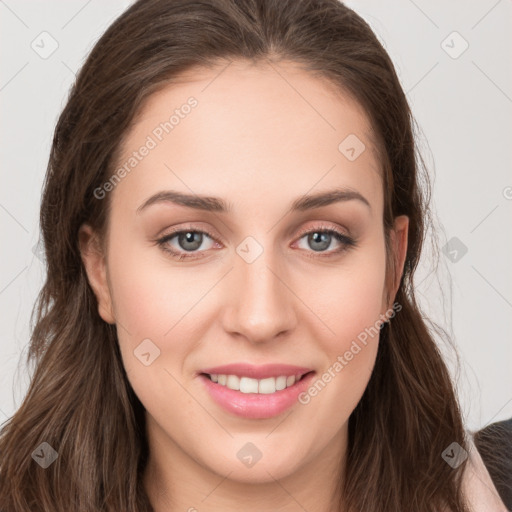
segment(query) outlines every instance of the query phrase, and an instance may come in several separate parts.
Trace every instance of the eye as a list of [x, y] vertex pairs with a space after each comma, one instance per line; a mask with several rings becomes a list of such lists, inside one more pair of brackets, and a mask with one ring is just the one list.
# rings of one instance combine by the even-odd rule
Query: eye
[[[215, 243], [216, 241], [213, 235], [207, 231], [191, 228], [185, 229], [177, 230], [165, 235], [156, 241], [160, 247], [174, 258], [179, 260], [199, 258], [194, 254], [204, 252], [199, 250], [207, 238]], [[313, 253], [319, 253], [319, 257], [327, 257], [336, 255], [352, 247], [356, 246], [356, 241], [352, 238], [337, 230], [331, 227], [321, 226], [311, 229], [302, 231], [299, 236], [301, 240], [307, 237], [306, 242], [311, 248]], [[335, 240], [340, 246], [333, 250], [326, 252], [325, 249], [328, 249]], [[309, 254], [310, 257], [317, 257], [317, 256]], [[206, 250], [212, 246], [202, 248]], [[175, 243], [170, 243], [175, 239]]]
[[[331, 227], [320, 226], [300, 232], [301, 240], [305, 239], [307, 245], [306, 249], [311, 248], [313, 252], [320, 253], [320, 257], [324, 256], [329, 257], [340, 253], [352, 247], [356, 246], [356, 241], [352, 238], [337, 230]], [[338, 242], [339, 247], [324, 254], [333, 242]]]
[[[207, 238], [213, 240], [213, 235], [206, 231], [194, 229], [181, 229], [168, 234], [157, 240], [158, 245], [164, 250], [179, 260], [190, 258], [196, 258], [196, 256], [187, 254], [187, 252], [197, 252]], [[176, 238], [175, 245], [169, 243]], [[180, 251], [185, 251], [184, 253]]]

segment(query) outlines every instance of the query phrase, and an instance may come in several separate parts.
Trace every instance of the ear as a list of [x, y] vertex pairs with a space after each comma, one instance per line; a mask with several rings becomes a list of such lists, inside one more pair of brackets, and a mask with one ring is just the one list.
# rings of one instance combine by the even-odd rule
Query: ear
[[115, 317], [113, 311], [111, 293], [108, 284], [105, 256], [98, 239], [97, 235], [88, 224], [84, 224], [80, 227], [78, 236], [81, 255], [90, 285], [97, 299], [98, 305], [98, 313], [104, 321], [111, 324], [115, 324]]
[[393, 275], [394, 279], [391, 285], [391, 289], [389, 292], [393, 302], [399, 287], [403, 272], [407, 252], [408, 240], [409, 217], [405, 215], [402, 215], [395, 218], [393, 230], [391, 230], [390, 237], [391, 247], [393, 255], [394, 271]]

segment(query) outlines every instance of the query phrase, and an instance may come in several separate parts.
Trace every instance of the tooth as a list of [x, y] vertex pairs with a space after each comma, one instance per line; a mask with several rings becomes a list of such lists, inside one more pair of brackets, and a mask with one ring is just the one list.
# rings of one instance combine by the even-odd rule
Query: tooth
[[295, 382], [295, 377], [293, 374], [292, 376], [288, 376], [286, 382], [287, 387], [288, 387], [292, 386]]
[[268, 378], [260, 380], [258, 390], [259, 388], [259, 393], [266, 394], [274, 393], [276, 390], [276, 379], [271, 377], [272, 378]]
[[232, 375], [228, 375], [226, 385], [229, 389], [236, 390], [238, 391], [240, 388], [240, 379], [238, 376]]
[[240, 388], [239, 390], [244, 393], [258, 393], [258, 380], [250, 378], [244, 377], [243, 376], [240, 380]]
[[259, 380], [247, 377], [239, 377], [235, 375], [210, 374], [211, 382], [216, 382], [230, 389], [239, 391], [245, 393], [250, 393], [271, 394], [284, 389], [293, 385], [301, 379], [301, 374], [289, 376], [288, 377], [284, 376], [272, 377]]
[[286, 383], [287, 379], [286, 376], [280, 376], [275, 379], [276, 380], [275, 387], [276, 391], [282, 390], [286, 388]]

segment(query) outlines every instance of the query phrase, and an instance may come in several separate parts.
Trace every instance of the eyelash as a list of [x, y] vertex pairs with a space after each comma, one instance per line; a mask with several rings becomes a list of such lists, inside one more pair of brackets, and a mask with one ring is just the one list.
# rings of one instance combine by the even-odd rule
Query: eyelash
[[[342, 244], [341, 248], [328, 252], [317, 252], [316, 255], [307, 255], [308, 257], [317, 258], [319, 257], [324, 258], [332, 257], [357, 246], [357, 241], [334, 228], [320, 225], [312, 229], [306, 229], [301, 231], [298, 236], [299, 240], [307, 234], [314, 233], [324, 233], [333, 235], [336, 240]], [[195, 229], [191, 227], [174, 231], [156, 240], [156, 243], [160, 246], [162, 250], [169, 254], [174, 258], [180, 261], [200, 258], [201, 256], [192, 255], [202, 251], [197, 251], [189, 254], [179, 252], [169, 248], [167, 242], [179, 234], [191, 232], [205, 234], [213, 240], [216, 241], [215, 237], [207, 230], [201, 229]]]

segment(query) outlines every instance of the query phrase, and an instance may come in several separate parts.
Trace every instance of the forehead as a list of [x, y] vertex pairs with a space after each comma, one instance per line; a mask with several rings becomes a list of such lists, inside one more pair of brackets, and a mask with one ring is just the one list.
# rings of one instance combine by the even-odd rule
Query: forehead
[[263, 193], [270, 200], [289, 195], [293, 199], [309, 192], [342, 186], [357, 190], [374, 202], [374, 211], [382, 211], [382, 191], [380, 166], [370, 122], [363, 108], [347, 94], [324, 79], [314, 76], [294, 63], [287, 62], [254, 64], [246, 61], [233, 61], [206, 68], [196, 68], [178, 76], [146, 100], [125, 137], [116, 168], [127, 164], [144, 145], [150, 148], [141, 159], [139, 154], [127, 177], [114, 189], [114, 197], [121, 195], [134, 202], [164, 188], [177, 189], [189, 193], [223, 196], [240, 203], [252, 198], [260, 200]]

